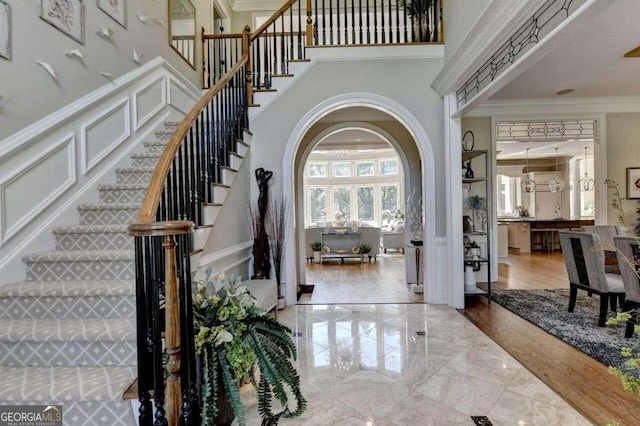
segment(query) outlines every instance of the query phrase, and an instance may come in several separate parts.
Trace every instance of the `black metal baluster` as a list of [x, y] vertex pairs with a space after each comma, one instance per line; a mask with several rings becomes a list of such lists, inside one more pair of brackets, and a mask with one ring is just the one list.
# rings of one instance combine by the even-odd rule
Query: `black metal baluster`
[[380, 30], [381, 34], [381, 43], [385, 45], [385, 17], [384, 12], [385, 14], [384, 5], [384, 0], [380, 0], [381, 20]]
[[392, 1], [394, 0], [388, 0], [388, 37], [389, 43], [393, 43], [393, 22], [392, 5]]
[[137, 350], [138, 372], [138, 400], [140, 404], [138, 411], [139, 424], [142, 426], [152, 426], [153, 414], [151, 399], [149, 390], [153, 388], [152, 361], [150, 356], [152, 348], [149, 346], [150, 328], [149, 313], [146, 302], [148, 299], [145, 282], [148, 277], [145, 273], [145, 267], [148, 263], [145, 260], [144, 256], [145, 250], [143, 237], [134, 237], [135, 251], [136, 287]]
[[255, 71], [254, 69], [255, 81], [254, 88], [258, 89], [262, 86], [261, 78], [262, 74], [261, 59], [262, 58], [260, 46], [261, 38], [257, 37], [254, 44], [255, 48], [256, 48], [254, 58], [256, 58]]
[[439, 29], [439, 25], [438, 12], [440, 8], [440, 0], [434, 0], [433, 4], [432, 5], [432, 12], [433, 32], [432, 30], [433, 37], [433, 41], [435, 42], [439, 42], [439, 36], [440, 34]]
[[358, 0], [359, 2], [359, 34], [360, 44], [363, 44], [363, 17], [362, 4], [362, 0]]
[[[348, 39], [348, 7], [347, 0], [344, 0], [343, 10], [344, 16], [344, 44], [349, 44]], [[338, 0], [339, 4], [340, 0]]]
[[404, 23], [403, 27], [404, 35], [404, 42], [407, 43], [408, 41], [408, 34], [407, 29], [408, 23], [407, 16], [406, 3], [404, 3], [403, 10]]
[[[162, 329], [161, 324], [159, 302], [160, 304], [160, 284], [162, 275], [159, 274], [158, 260], [165, 255], [160, 251], [156, 250], [158, 244], [153, 244], [161, 237], [145, 237], [150, 247], [146, 257], [147, 257], [149, 268], [154, 271], [153, 276], [157, 279], [147, 280], [147, 291], [151, 294], [152, 324], [151, 338], [153, 347], [154, 391], [155, 419], [154, 426], [167, 426], [167, 420], [165, 416], [164, 402], [165, 398], [164, 389], [164, 371], [162, 359], [163, 354], [161, 342], [161, 335]], [[150, 269], [149, 276], [152, 276]]]
[[355, 5], [354, 0], [351, 0], [351, 44], [355, 45], [356, 43], [356, 37], [355, 28], [356, 24], [355, 17]]
[[341, 44], [340, 21], [340, 9], [339, 0], [336, 0], [336, 32], [337, 44], [339, 45]]
[[[294, 59], [294, 51], [295, 53], [294, 46], [294, 37], [293, 14], [293, 10], [291, 7], [289, 10], [289, 32], [288, 36], [289, 40], [289, 52], [288, 59]], [[301, 30], [299, 26], [298, 33], [299, 34]], [[300, 15], [297, 16], [300, 18]], [[287, 72], [288, 74], [288, 70], [287, 68]]]
[[280, 53], [281, 51], [281, 63], [280, 61], [281, 74], [286, 74], [288, 73], [286, 69], [287, 58], [287, 54], [285, 51], [287, 44], [285, 39], [284, 20], [284, 13], [282, 13], [280, 17], [281, 17], [281, 29], [282, 33], [280, 38], [281, 40]]
[[400, 43], [401, 42], [400, 33], [400, 17], [399, 6], [399, 2], [397, 2], [396, 5], [396, 43]]
[[378, 40], [377, 15], [377, 1], [373, 0], [373, 14], [374, 26], [373, 30], [374, 32], [374, 44], [378, 44]]
[[370, 29], [370, 15], [369, 0], [366, 0], [366, 28], [367, 40], [367, 44], [371, 44]]
[[326, 19], [325, 6], [325, 0], [322, 0], [322, 44], [325, 45], [326, 45], [326, 32], [325, 23]]

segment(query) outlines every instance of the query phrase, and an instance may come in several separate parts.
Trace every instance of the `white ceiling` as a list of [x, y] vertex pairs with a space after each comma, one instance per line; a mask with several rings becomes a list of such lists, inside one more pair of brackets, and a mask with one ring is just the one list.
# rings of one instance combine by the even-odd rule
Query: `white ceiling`
[[588, 159], [593, 159], [593, 141], [558, 141], [530, 142], [496, 143], [497, 159], [501, 160], [526, 159], [526, 149], [529, 148], [529, 158], [532, 159], [554, 157], [556, 153], [554, 148], [558, 148], [558, 156], [563, 157], [573, 157], [584, 158], [584, 147], [587, 147]]
[[[624, 58], [624, 54], [640, 45], [640, 0], [604, 0], [612, 4], [547, 55], [517, 77], [494, 95], [492, 99], [515, 99], [620, 96], [640, 96], [640, 58]], [[561, 96], [554, 95], [559, 91], [568, 88], [576, 89], [572, 94]]]

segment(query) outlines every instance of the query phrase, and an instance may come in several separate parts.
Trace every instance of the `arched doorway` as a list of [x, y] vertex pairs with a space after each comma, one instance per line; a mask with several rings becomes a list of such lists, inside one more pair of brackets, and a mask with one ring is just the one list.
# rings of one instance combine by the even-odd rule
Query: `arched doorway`
[[[331, 132], [337, 129], [327, 130], [333, 125], [352, 126], [354, 122], [353, 117], [344, 117], [336, 123], [325, 123], [324, 128], [314, 128], [317, 134], [309, 133], [322, 119], [337, 113], [353, 111], [372, 113], [385, 117], [386, 125], [372, 124], [370, 120], [358, 120], [359, 125], [366, 126], [380, 127], [379, 131], [389, 133], [391, 143], [398, 142], [397, 150], [401, 158], [407, 163], [406, 174], [409, 181], [408, 187], [418, 187], [421, 195], [424, 227], [422, 233], [424, 245], [421, 251], [420, 264], [421, 276], [426, 284], [423, 299], [428, 302], [442, 302], [438, 297], [446, 283], [436, 283], [435, 278], [435, 245], [435, 185], [434, 156], [430, 141], [425, 131], [416, 118], [400, 104], [387, 98], [371, 94], [355, 93], [339, 95], [318, 105], [306, 114], [292, 132], [286, 147], [283, 161], [284, 193], [290, 195], [290, 222], [296, 230], [303, 226], [299, 212], [295, 207], [296, 200], [301, 196], [301, 185], [296, 182], [296, 167], [300, 165], [300, 160], [309, 154], [315, 138], [323, 131]], [[286, 296], [288, 305], [296, 302], [296, 284], [304, 281], [304, 247], [300, 240], [300, 232], [291, 232], [288, 238], [286, 257], [287, 263], [294, 262], [296, 267], [286, 267]], [[389, 131], [391, 127], [409, 136], [402, 141], [397, 141]]]

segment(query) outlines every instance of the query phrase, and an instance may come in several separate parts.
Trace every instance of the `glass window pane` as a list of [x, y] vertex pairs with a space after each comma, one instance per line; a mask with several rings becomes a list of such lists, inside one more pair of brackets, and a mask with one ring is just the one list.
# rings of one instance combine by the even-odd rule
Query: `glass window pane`
[[323, 188], [309, 188], [309, 205], [311, 222], [313, 223], [324, 222], [326, 219], [327, 201], [326, 196], [326, 190]]
[[334, 177], [350, 177], [351, 175], [351, 164], [349, 163], [332, 163], [332, 173]]
[[357, 175], [360, 176], [373, 176], [374, 174], [374, 163], [372, 162], [361, 162], [356, 164]]
[[327, 175], [327, 165], [323, 163], [310, 163], [308, 167], [308, 175], [311, 177], [326, 177]]
[[398, 208], [398, 186], [394, 185], [385, 186], [380, 186], [381, 196], [381, 206], [383, 211], [386, 210], [395, 213]]
[[351, 221], [350, 208], [350, 188], [333, 188], [334, 214], [334, 219], [336, 223], [341, 222], [346, 222]]
[[368, 221], [373, 222], [374, 218], [374, 187], [358, 187], [357, 190], [357, 195], [358, 220], [363, 221]]
[[394, 175], [398, 174], [398, 165], [397, 160], [393, 159], [394, 160], [381, 160], [380, 163], [380, 174], [383, 175]]

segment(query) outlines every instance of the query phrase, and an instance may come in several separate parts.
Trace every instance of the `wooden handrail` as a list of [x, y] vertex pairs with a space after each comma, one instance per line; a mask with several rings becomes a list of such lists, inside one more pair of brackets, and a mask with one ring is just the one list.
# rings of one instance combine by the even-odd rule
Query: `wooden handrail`
[[292, 5], [298, 2], [298, 0], [288, 0], [285, 4], [278, 9], [274, 14], [257, 29], [252, 34], [250, 38], [251, 42], [255, 40], [263, 31], [274, 23], [280, 16], [282, 14], [288, 10]]
[[204, 34], [204, 32], [202, 38], [205, 39], [225, 39], [242, 38], [243, 33], [239, 33], [221, 34]]
[[155, 216], [161, 197], [164, 185], [175, 156], [187, 133], [190, 129], [203, 110], [209, 103], [246, 63], [248, 59], [248, 55], [243, 55], [240, 59], [196, 104], [185, 117], [167, 144], [158, 162], [150, 181], [147, 192], [138, 217], [138, 222], [145, 223], [155, 221]]

